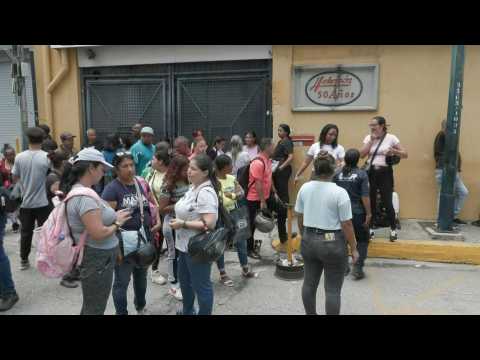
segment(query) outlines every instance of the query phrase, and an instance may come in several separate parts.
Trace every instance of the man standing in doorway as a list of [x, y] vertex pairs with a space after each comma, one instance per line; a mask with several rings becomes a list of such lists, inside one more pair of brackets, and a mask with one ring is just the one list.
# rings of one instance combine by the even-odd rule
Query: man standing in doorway
[[[436, 179], [439, 189], [438, 203], [439, 205], [440, 191], [442, 183], [444, 163], [446, 122], [446, 118], [442, 122], [442, 129], [436, 136], [434, 144], [434, 155], [436, 162], [436, 168], [435, 173]], [[458, 225], [467, 223], [458, 218], [459, 214], [462, 209], [467, 196], [468, 196], [468, 190], [464, 184], [460, 177], [461, 167], [461, 157], [458, 153], [457, 166], [457, 172], [454, 185], [455, 200], [454, 209], [454, 223]]]
[[60, 150], [64, 152], [66, 154], [67, 158], [68, 159], [76, 155], [78, 153], [77, 152], [74, 148], [74, 140], [75, 136], [69, 132], [63, 132], [60, 136], [61, 141], [62, 143], [60, 146]]
[[140, 140], [141, 136], [141, 131], [143, 127], [144, 126], [140, 123], [136, 123], [132, 128], [132, 135], [131, 133], [134, 142], [136, 142]]
[[89, 128], [86, 133], [87, 137], [86, 141], [82, 147], [82, 149], [86, 148], [93, 147], [99, 151], [103, 151], [103, 144], [98, 140], [97, 139], [97, 134], [95, 129], [91, 128]]
[[21, 236], [21, 247], [20, 251], [21, 261], [21, 265], [20, 270], [25, 270], [29, 268], [29, 256], [31, 249], [31, 245], [35, 221], [40, 227], [45, 222], [52, 209], [49, 205], [46, 189], [46, 180], [50, 167], [50, 161], [47, 156], [47, 153], [41, 150], [42, 143], [44, 139], [44, 131], [37, 127], [33, 128], [29, 128], [26, 133], [29, 141], [29, 149], [21, 153], [17, 157], [12, 172], [14, 183], [19, 183], [22, 194], [22, 202], [20, 208]]
[[151, 161], [155, 152], [155, 147], [153, 144], [154, 132], [151, 127], [144, 127], [141, 131], [141, 139], [134, 144], [130, 150], [134, 159], [136, 170], [136, 175], [140, 176], [149, 162]]

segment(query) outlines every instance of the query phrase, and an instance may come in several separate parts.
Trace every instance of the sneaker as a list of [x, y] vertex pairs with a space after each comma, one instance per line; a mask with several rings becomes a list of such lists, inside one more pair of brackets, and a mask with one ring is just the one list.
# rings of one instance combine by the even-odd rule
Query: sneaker
[[249, 251], [248, 252], [248, 257], [255, 259], [261, 259], [261, 255], [255, 250], [251, 250]]
[[233, 280], [226, 274], [221, 274], [220, 279], [220, 283], [224, 285], [225, 286], [229, 287], [233, 287], [234, 285]]
[[182, 293], [181, 294], [181, 289], [179, 288], [170, 287], [168, 291], [168, 294], [174, 297], [176, 300], [181, 301], [183, 300]]
[[354, 280], [359, 280], [364, 278], [365, 276], [365, 275], [362, 268], [360, 267], [354, 266], [352, 272], [352, 276]]
[[456, 224], [460, 225], [464, 225], [468, 224], [466, 222], [459, 219], [460, 218], [456, 218], [452, 221]]
[[148, 312], [146, 308], [144, 308], [140, 310], [137, 310], [137, 315], [148, 315]]
[[20, 225], [18, 223], [14, 223], [12, 226], [12, 232], [14, 233], [18, 233], [19, 231]]
[[470, 224], [474, 226], [480, 227], [480, 220], [477, 220], [473, 222]]
[[245, 278], [257, 278], [259, 274], [257, 272], [253, 272], [252, 270], [248, 268], [244, 268], [243, 270], [242, 268], [242, 276]]
[[372, 230], [370, 230], [370, 240], [373, 240], [375, 237], [375, 232]]
[[398, 236], [396, 231], [395, 230], [391, 230], [390, 233], [390, 241], [393, 242], [396, 240], [397, 240]]
[[0, 302], [0, 312], [7, 311], [11, 309], [18, 301], [19, 299], [18, 294], [15, 293], [15, 294], [8, 295], [3, 297], [3, 298]]
[[156, 270], [152, 272], [151, 277], [151, 281], [156, 284], [163, 285], [167, 283], [167, 280], [161, 275], [159, 270]]
[[77, 282], [75, 281], [68, 280], [62, 279], [60, 283], [60, 285], [65, 287], [68, 288], [77, 288], [79, 286]]
[[24, 261], [22, 259], [21, 264], [19, 269], [22, 271], [26, 270], [30, 268], [30, 264], [28, 260]]

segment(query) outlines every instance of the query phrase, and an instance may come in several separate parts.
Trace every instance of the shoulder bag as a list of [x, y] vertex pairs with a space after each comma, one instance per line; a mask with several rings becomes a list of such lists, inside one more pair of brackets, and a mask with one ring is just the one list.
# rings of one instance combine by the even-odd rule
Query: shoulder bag
[[[188, 253], [191, 257], [193, 262], [198, 263], [208, 263], [216, 261], [224, 252], [228, 238], [232, 232], [233, 224], [232, 226], [232, 221], [227, 211], [224, 207], [221, 197], [217, 196], [219, 202], [217, 223], [215, 229], [206, 231], [193, 236], [189, 239], [188, 246]], [[196, 197], [196, 203], [199, 195], [201, 188]]]
[[374, 160], [381, 145], [386, 136], [386, 134], [384, 134], [376, 148], [371, 158], [366, 161], [362, 168], [364, 170], [369, 174]]
[[135, 185], [137, 196], [137, 200], [139, 205], [141, 217], [141, 225], [139, 230], [135, 231], [119, 230], [120, 247], [123, 259], [132, 260], [138, 265], [143, 267], [147, 267], [155, 261], [156, 257], [156, 249], [149, 235], [150, 229], [145, 230], [144, 219], [144, 198], [139, 186], [136, 178], [135, 181]]

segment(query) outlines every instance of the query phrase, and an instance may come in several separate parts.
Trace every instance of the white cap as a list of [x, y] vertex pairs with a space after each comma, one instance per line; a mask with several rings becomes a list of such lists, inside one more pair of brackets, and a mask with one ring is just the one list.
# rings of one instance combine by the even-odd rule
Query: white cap
[[141, 131], [141, 134], [147, 134], [154, 135], [154, 130], [150, 127], [143, 127]]
[[94, 148], [86, 148], [82, 150], [81, 150], [77, 155], [73, 157], [72, 162], [73, 164], [79, 161], [84, 161], [97, 162], [101, 163], [107, 167], [111, 169], [114, 167], [106, 161], [102, 153]]

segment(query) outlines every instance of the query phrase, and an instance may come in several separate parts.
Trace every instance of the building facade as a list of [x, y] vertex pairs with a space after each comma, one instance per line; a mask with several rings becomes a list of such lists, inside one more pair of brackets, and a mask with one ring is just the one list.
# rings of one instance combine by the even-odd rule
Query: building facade
[[[89, 126], [96, 127], [101, 136], [114, 131], [126, 133], [135, 121], [152, 126], [158, 135], [171, 137], [181, 134], [191, 137], [192, 129], [205, 128], [209, 140], [218, 135], [226, 137], [252, 129], [260, 136], [276, 136], [277, 124], [286, 123], [292, 127], [293, 134], [305, 139], [317, 139], [321, 129], [326, 123], [336, 123], [340, 129], [339, 141], [345, 148], [360, 147], [369, 130], [367, 124], [374, 115], [383, 115], [391, 125], [389, 131], [397, 136], [409, 152], [409, 158], [395, 167], [395, 188], [400, 197], [400, 216], [406, 218], [434, 219], [436, 215], [436, 199], [437, 189], [434, 176], [433, 141], [447, 112], [451, 46], [309, 46], [303, 45], [245, 46], [166, 46], [148, 45], [76, 46], [35, 46], [35, 56], [39, 120], [51, 126], [55, 137], [67, 130], [79, 135], [77, 146]], [[480, 46], [467, 46], [460, 148], [463, 161], [463, 179], [470, 192], [461, 218], [477, 219], [479, 211], [479, 155], [475, 148], [476, 136], [480, 127], [477, 119], [480, 109], [475, 97], [480, 89], [477, 81], [480, 77]], [[294, 167], [298, 169], [308, 146], [299, 142], [295, 148]], [[309, 177], [308, 168], [303, 179]], [[292, 195], [298, 190], [292, 187]]]

